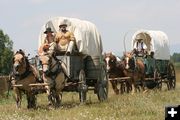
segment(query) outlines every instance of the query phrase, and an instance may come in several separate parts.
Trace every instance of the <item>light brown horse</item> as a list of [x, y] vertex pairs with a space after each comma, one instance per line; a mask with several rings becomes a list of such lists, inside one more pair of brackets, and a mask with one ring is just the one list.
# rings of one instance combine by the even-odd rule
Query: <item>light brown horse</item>
[[133, 53], [127, 52], [128, 53], [124, 53], [124, 57], [123, 61], [125, 65], [125, 69], [123, 71], [125, 75], [131, 77], [132, 79], [132, 94], [134, 93], [136, 88], [135, 85], [136, 83], [135, 82], [139, 80], [140, 80], [140, 81], [142, 85], [143, 90], [144, 90], [145, 70], [145, 66], [143, 62], [140, 58], [135, 58], [133, 57]]
[[38, 75], [37, 71], [34, 66], [30, 65], [29, 61], [28, 63], [28, 58], [26, 57], [24, 52], [21, 49], [15, 53], [13, 59], [13, 66], [12, 81], [11, 81], [13, 88], [14, 93], [15, 95], [16, 105], [19, 109], [21, 106], [22, 93], [23, 91], [26, 95], [27, 99], [27, 108], [35, 108], [36, 106], [36, 99], [34, 94], [31, 90], [31, 86], [30, 88], [29, 84], [36, 83], [37, 83], [37, 73]]
[[[104, 58], [106, 65], [106, 69], [108, 73], [109, 77], [110, 78], [112, 79], [121, 77], [125, 77], [126, 75], [124, 73], [124, 65], [121, 60], [110, 52], [111, 53], [106, 53], [104, 54]], [[110, 81], [113, 89], [116, 94], [119, 94], [119, 90], [120, 91], [117, 86], [118, 85], [118, 81], [116, 80], [112, 80]], [[127, 88], [127, 92], [129, 92], [130, 88], [129, 90], [129, 81], [125, 81], [126, 83]], [[123, 87], [124, 83], [121, 83], [121, 93], [125, 92], [123, 91]]]
[[52, 104], [55, 108], [60, 106], [62, 91], [63, 87], [64, 89], [65, 83], [65, 75], [63, 71], [62, 67], [60, 63], [56, 58], [54, 55], [55, 54], [50, 54], [45, 52], [40, 56], [39, 57], [42, 64], [42, 72], [43, 72], [42, 76], [44, 83], [48, 84], [44, 87], [46, 87], [46, 91], [48, 95], [48, 99], [50, 103], [49, 102], [50, 106]]

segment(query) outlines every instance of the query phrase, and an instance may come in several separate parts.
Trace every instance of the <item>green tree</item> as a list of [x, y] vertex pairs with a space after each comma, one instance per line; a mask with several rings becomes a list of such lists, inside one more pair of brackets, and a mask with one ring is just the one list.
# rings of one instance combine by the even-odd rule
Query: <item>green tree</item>
[[13, 42], [12, 42], [7, 34], [4, 34], [3, 30], [0, 29], [0, 75], [6, 75], [10, 73], [12, 64], [13, 50]]
[[180, 53], [175, 53], [171, 56], [171, 60], [174, 62], [180, 62]]

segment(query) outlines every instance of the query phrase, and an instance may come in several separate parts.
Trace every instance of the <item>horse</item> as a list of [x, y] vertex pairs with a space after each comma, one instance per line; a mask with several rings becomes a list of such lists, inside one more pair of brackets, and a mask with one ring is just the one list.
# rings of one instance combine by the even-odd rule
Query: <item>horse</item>
[[48, 84], [46, 85], [45, 86], [48, 97], [49, 103], [49, 105], [53, 105], [56, 108], [60, 106], [62, 94], [62, 90], [65, 86], [65, 82], [66, 76], [64, 72], [61, 64], [54, 54], [52, 53], [45, 52], [39, 56], [40, 62], [41, 60], [42, 68], [42, 78], [45, 84]]
[[140, 58], [134, 58], [133, 56], [133, 52], [125, 52], [123, 58], [124, 56], [123, 62], [125, 66], [124, 70], [123, 71], [125, 75], [131, 77], [132, 79], [132, 95], [135, 91], [136, 87], [135, 88], [136, 81], [140, 80], [143, 90], [144, 90], [144, 86], [145, 74], [145, 66], [143, 62]]
[[27, 100], [27, 108], [35, 108], [36, 106], [36, 99], [35, 95], [32, 91], [30, 86], [28, 85], [30, 84], [37, 83], [38, 77], [38, 73], [35, 67], [31, 65], [30, 64], [27, 57], [25, 55], [24, 51], [22, 51], [21, 49], [15, 53], [13, 57], [13, 69], [11, 77], [11, 82], [15, 97], [16, 103], [16, 107], [19, 108], [21, 107], [22, 96], [22, 92], [24, 92], [26, 94]]
[[[110, 52], [111, 53], [105, 53], [104, 56], [104, 60], [106, 65], [106, 69], [109, 76], [109, 78], [113, 79], [116, 78], [121, 77], [125, 77], [125, 75], [123, 71], [125, 69], [123, 69], [124, 67], [121, 60]], [[115, 93], [115, 94], [119, 94], [119, 89], [117, 88], [118, 82], [117, 80], [113, 80], [109, 81], [111, 82], [113, 90]], [[124, 92], [123, 87], [124, 83], [121, 83], [121, 93], [123, 93]], [[127, 88], [128, 86], [127, 91], [128, 93], [130, 89], [129, 90], [129, 86], [128, 81], [125, 81], [126, 83]]]

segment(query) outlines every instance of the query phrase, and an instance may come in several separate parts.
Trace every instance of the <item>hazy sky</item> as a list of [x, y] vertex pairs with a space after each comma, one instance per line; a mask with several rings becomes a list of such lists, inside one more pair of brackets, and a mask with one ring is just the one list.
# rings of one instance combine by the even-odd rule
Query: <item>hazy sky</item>
[[[11, 39], [14, 43], [14, 49], [17, 50], [20, 48], [33, 55], [35, 55], [37, 50], [38, 42], [38, 37], [40, 30], [42, 26], [49, 18], [59, 16], [72, 17], [90, 21], [94, 23], [97, 27], [102, 37], [104, 51], [111, 51], [116, 53], [121, 54], [124, 49], [123, 45], [123, 41], [125, 33], [128, 32], [130, 37], [135, 29], [144, 28], [142, 29], [159, 30], [163, 31], [167, 34], [170, 41], [170, 47], [171, 53], [176, 52], [180, 52], [180, 0], [110, 0], [47, 0], [0, 0], [0, 9], [1, 13], [0, 18], [0, 27], [5, 33], [9, 35]], [[130, 43], [126, 39], [126, 47], [131, 48]]]

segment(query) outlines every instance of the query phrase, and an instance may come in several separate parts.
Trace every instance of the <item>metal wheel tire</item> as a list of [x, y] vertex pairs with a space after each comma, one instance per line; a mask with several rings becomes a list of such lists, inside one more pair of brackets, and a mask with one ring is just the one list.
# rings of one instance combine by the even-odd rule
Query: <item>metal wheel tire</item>
[[97, 95], [100, 102], [107, 100], [108, 96], [108, 77], [106, 73], [106, 71], [107, 70], [103, 69], [102, 68], [101, 79], [102, 80], [98, 81], [98, 85], [97, 88], [98, 86], [97, 91]]
[[86, 79], [84, 70], [80, 70], [79, 77], [79, 83], [80, 81], [79, 86], [79, 99], [81, 103], [84, 103], [86, 101], [87, 91]]
[[161, 76], [157, 68], [154, 70], [154, 80], [157, 84], [157, 88], [160, 90], [162, 90], [162, 81]]
[[171, 89], [175, 89], [176, 85], [176, 78], [175, 69], [172, 63], [169, 63], [168, 67], [167, 71], [168, 70], [167, 74], [168, 78], [167, 76], [169, 87], [170, 91]]

